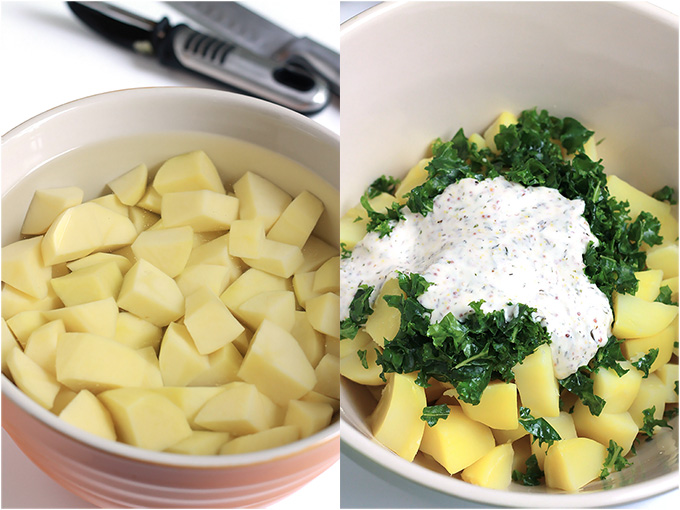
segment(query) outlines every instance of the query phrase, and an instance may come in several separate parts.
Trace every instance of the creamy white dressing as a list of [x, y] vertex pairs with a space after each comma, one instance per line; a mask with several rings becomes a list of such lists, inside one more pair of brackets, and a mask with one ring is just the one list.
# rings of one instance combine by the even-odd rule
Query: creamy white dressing
[[467, 178], [451, 185], [434, 200], [433, 211], [426, 216], [405, 210], [405, 219], [398, 222], [389, 236], [381, 238], [373, 231], [354, 247], [351, 258], [343, 259], [341, 265], [341, 319], [348, 317], [348, 308], [359, 285], [376, 286], [370, 298], [373, 305], [384, 282], [396, 276], [396, 271], [419, 274], [433, 284], [418, 300], [431, 311], [431, 322], [437, 322], [450, 312], [460, 319], [471, 311], [468, 303], [483, 299], [482, 311], [503, 310], [508, 320], [517, 312], [516, 304], [522, 303], [536, 309], [534, 319], [544, 325], [550, 334], [555, 376], [562, 379], [590, 360], [611, 334], [612, 312], [607, 297], [585, 276], [582, 256], [589, 242], [598, 243], [583, 215], [584, 201], [566, 199], [555, 189], [543, 187], [525, 187], [498, 177], [481, 181]]

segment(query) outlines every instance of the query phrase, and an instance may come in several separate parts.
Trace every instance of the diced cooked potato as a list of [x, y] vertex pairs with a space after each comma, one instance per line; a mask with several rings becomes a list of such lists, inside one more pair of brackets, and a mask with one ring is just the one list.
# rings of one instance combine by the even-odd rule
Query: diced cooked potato
[[12, 378], [16, 385], [33, 400], [46, 409], [52, 408], [54, 401], [60, 389], [60, 385], [53, 375], [46, 371], [31, 359], [19, 348], [15, 346], [9, 353], [6, 360], [7, 365]]
[[647, 253], [647, 257], [646, 261], [647, 265], [650, 269], [658, 269], [663, 271], [664, 278], [670, 278], [678, 276], [678, 261], [679, 253], [677, 244], [670, 244], [651, 248]]
[[252, 297], [238, 307], [239, 315], [248, 327], [252, 330], [256, 330], [265, 318], [277, 324], [287, 331], [291, 331], [295, 323], [295, 315], [296, 309], [294, 292], [286, 290], [276, 290], [263, 292]]
[[335, 337], [339, 337], [339, 295], [329, 292], [308, 300], [306, 304], [307, 317], [313, 328], [321, 333]]
[[117, 299], [123, 280], [123, 276], [117, 263], [113, 261], [108, 261], [86, 267], [57, 278], [53, 278], [50, 282], [55, 292], [65, 306], [72, 306], [80, 304], [110, 298]]
[[287, 278], [291, 277], [298, 269], [304, 261], [304, 258], [301, 249], [295, 246], [268, 239], [265, 239], [263, 243], [262, 252], [261, 256], [257, 258], [249, 258], [245, 257], [242, 259], [247, 265], [280, 277]]
[[132, 244], [132, 250], [137, 259], [144, 259], [149, 262], [172, 278], [178, 276], [184, 269], [188, 261], [193, 245], [193, 229], [187, 226], [172, 228], [167, 228], [152, 231], [148, 230], [141, 233]]
[[116, 325], [119, 311], [115, 300], [111, 297], [105, 299], [77, 305], [42, 312], [47, 321], [62, 319], [68, 332], [78, 332], [89, 333], [113, 339], [115, 335]]
[[462, 479], [469, 483], [485, 487], [496, 489], [504, 489], [508, 487], [511, 481], [514, 452], [511, 444], [507, 443], [495, 447], [474, 463], [463, 470], [461, 474]]
[[613, 413], [602, 412], [597, 416], [592, 415], [588, 407], [577, 401], [573, 414], [574, 423], [579, 437], [588, 437], [597, 441], [607, 447], [610, 439], [615, 440], [619, 446], [623, 448], [622, 454], [626, 455], [629, 451], [638, 432], [638, 428], [635, 422], [629, 413], [625, 412], [613, 414]]
[[396, 335], [400, 328], [401, 314], [398, 309], [388, 305], [383, 297], [392, 295], [397, 296], [405, 295], [401, 289], [400, 290], [398, 279], [394, 278], [385, 282], [381, 288], [380, 293], [373, 306], [373, 312], [368, 317], [365, 326], [366, 331], [377, 345], [384, 348], [385, 339], [392, 340]]
[[[351, 250], [366, 234], [366, 227], [368, 224], [368, 217], [366, 209], [361, 205], [356, 205], [345, 213], [340, 220], [340, 242], [344, 244], [346, 248]], [[368, 199], [369, 206], [377, 212], [383, 213], [397, 201], [396, 196], [383, 192], [376, 196]]]
[[37, 190], [34, 194], [28, 209], [21, 231], [21, 235], [37, 235], [44, 234], [48, 229], [52, 223], [62, 212], [71, 207], [81, 204], [83, 199], [83, 190], [77, 187], [62, 187], [57, 188]]
[[624, 375], [620, 376], [612, 369], [608, 369], [600, 368], [592, 374], [593, 386], [593, 393], [607, 401], [602, 412], [609, 413], [621, 413], [627, 411], [635, 398], [639, 389], [642, 378], [642, 373], [636, 369], [628, 362], [619, 362], [622, 368], [628, 370]]
[[323, 212], [324, 208], [323, 204], [318, 198], [308, 191], [303, 191], [294, 199], [286, 207], [271, 228], [267, 234], [268, 239], [296, 246], [302, 248], [310, 236]]
[[186, 298], [184, 324], [189, 332], [200, 354], [209, 354], [215, 351], [234, 340], [243, 332], [244, 328], [219, 298], [213, 293], [205, 288], [201, 288]]
[[329, 425], [334, 411], [331, 405], [327, 403], [320, 403], [308, 402], [300, 400], [292, 400], [288, 405], [283, 424], [297, 426], [299, 430], [299, 438], [305, 438], [323, 429]]
[[532, 456], [530, 435], [527, 434], [512, 442], [513, 452], [514, 450], [513, 465], [513, 470], [517, 470], [525, 474], [527, 469], [526, 462], [531, 455]]
[[668, 326], [678, 314], [678, 307], [658, 302], [648, 302], [629, 294], [619, 294], [615, 292], [613, 296], [613, 309], [615, 318], [612, 328], [612, 333], [618, 338], [625, 339], [647, 337], [657, 334]]
[[219, 453], [223, 455], [248, 453], [249, 452], [273, 448], [293, 442], [299, 439], [298, 430], [297, 426], [288, 425], [284, 425], [260, 432], [239, 437], [231, 440], [222, 446]]
[[413, 189], [413, 188], [422, 184], [426, 181], [429, 174], [426, 169], [427, 166], [432, 158], [425, 158], [422, 159], [410, 169], [404, 178], [396, 189], [394, 194], [398, 202], [402, 204], [407, 200], [404, 196]]
[[667, 363], [654, 373], [659, 377], [666, 389], [666, 403], [678, 403], [678, 363]]
[[621, 345], [622, 352], [626, 358], [631, 361], [636, 361], [641, 357], [648, 354], [651, 349], [658, 349], [658, 353], [654, 362], [650, 368], [650, 372], [654, 372], [660, 367], [669, 361], [672, 355], [674, 343], [678, 340], [678, 322], [677, 317], [668, 326], [659, 332], [650, 336], [642, 338], [631, 338], [624, 341]]
[[153, 181], [153, 188], [161, 195], [174, 192], [183, 191], [209, 190], [214, 192], [225, 193], [222, 181], [213, 163], [204, 151], [198, 150], [170, 158], [163, 163], [156, 174]]
[[658, 218], [663, 217], [670, 214], [670, 204], [666, 202], [660, 201], [637, 189], [614, 174], [607, 177], [607, 186], [611, 195], [620, 201], [628, 201], [630, 210], [629, 215], [634, 221], [642, 211], [650, 213]]
[[109, 188], [113, 191], [116, 197], [124, 204], [128, 206], [134, 206], [145, 195], [148, 178], [148, 167], [144, 164], [140, 164], [118, 177], [108, 183]]
[[644, 424], [644, 418], [643, 411], [654, 407], [655, 409], [653, 416], [656, 419], [662, 419], [665, 406], [666, 396], [666, 387], [660, 378], [656, 374], [651, 374], [646, 378], [641, 381], [639, 392], [630, 407], [629, 412], [637, 428], [642, 428]]
[[468, 418], [458, 406], [449, 406], [450, 412], [448, 418], [438, 420], [434, 426], [425, 426], [420, 449], [431, 456], [451, 474], [455, 474], [471, 465], [488, 453], [495, 447], [494, 437], [490, 429], [485, 425]]
[[184, 226], [190, 226], [197, 232], [229, 230], [230, 226], [238, 217], [239, 203], [237, 198], [214, 191], [204, 190], [197, 191], [180, 191], [164, 194], [161, 203], [161, 218], [164, 228]]
[[166, 386], [184, 386], [188, 384], [210, 368], [210, 362], [208, 356], [199, 353], [194, 342], [185, 325], [172, 322], [168, 325], [163, 336], [159, 353], [159, 363], [163, 381]]
[[499, 152], [496, 146], [495, 137], [500, 131], [500, 127], [516, 124], [518, 120], [514, 114], [505, 111], [500, 114], [484, 133], [484, 139], [487, 145], [492, 152], [497, 153]]
[[491, 429], [497, 444], [512, 443], [525, 436], [529, 434], [524, 427], [519, 422], [516, 428], [511, 430], [497, 429]]
[[580, 437], [555, 442], [549, 449], [545, 462], [545, 479], [548, 487], [560, 489], [570, 492], [575, 492], [589, 482], [599, 477], [606, 457], [606, 447], [598, 442], [588, 438]]
[[[545, 419], [555, 430], [559, 435], [562, 440], [569, 439], [577, 437], [577, 432], [572, 415], [566, 412], [561, 412], [557, 417], [546, 417]], [[547, 444], [543, 443], [539, 445], [539, 442], [532, 435], [531, 440], [531, 453], [535, 455], [540, 469], [544, 469], [544, 462], [549, 448]]]
[[[341, 375], [353, 381], [363, 385], [372, 386], [377, 386], [385, 384], [380, 376], [382, 372], [382, 367], [376, 364], [377, 354], [376, 350], [378, 347], [365, 332], [359, 332], [354, 340], [343, 339], [340, 344], [351, 342], [354, 347], [349, 353], [340, 358], [340, 364], [339, 369]], [[365, 358], [367, 367], [364, 367], [361, 359], [358, 354], [358, 351], [365, 351]], [[363, 344], [357, 344], [356, 339], [365, 339]]]
[[193, 430], [190, 436], [169, 447], [165, 451], [176, 453], [192, 455], [214, 455], [218, 454], [221, 447], [232, 438], [231, 434], [225, 432], [205, 431], [199, 431]]
[[41, 249], [43, 237], [39, 236], [14, 242], [2, 248], [2, 281], [31, 296], [38, 299], [46, 298], [48, 292], [48, 284], [52, 276], [52, 268], [44, 264]]
[[470, 418], [495, 429], [513, 430], [517, 428], [518, 423], [517, 386], [513, 383], [505, 383], [501, 381], [493, 381], [483, 390], [480, 402], [476, 405], [470, 404], [459, 399], [459, 403], [464, 413]]
[[81, 429], [106, 439], [116, 440], [116, 434], [112, 418], [109, 412], [96, 396], [87, 390], [81, 390], [76, 395], [63, 409], [58, 416], [65, 421]]
[[234, 221], [231, 226], [229, 234], [229, 253], [233, 256], [240, 257], [257, 258], [263, 255], [265, 236], [265, 230], [264, 221], [258, 217], [251, 219], [242, 219]]
[[542, 344], [531, 354], [513, 368], [515, 376], [515, 383], [520, 394], [522, 405], [530, 409], [533, 416], [538, 417], [554, 417], [559, 415], [559, 393], [558, 384], [554, 374], [550, 345]]
[[659, 295], [659, 290], [663, 276], [663, 272], [659, 269], [651, 269], [646, 271], [636, 272], [635, 276], [638, 280], [638, 287], [637, 291], [634, 295], [640, 299], [647, 301], [654, 301]]
[[246, 172], [240, 179], [235, 182], [233, 186], [235, 194], [239, 201], [239, 213], [241, 219], [247, 219], [260, 218], [264, 221], [265, 229], [268, 231], [292, 201], [292, 197], [287, 193], [270, 181], [252, 172]]
[[425, 423], [420, 418], [424, 408], [427, 404], [423, 387], [415, 384], [415, 374], [404, 374], [392, 373], [387, 376], [387, 383], [382, 392], [379, 403], [371, 415], [369, 420], [374, 437], [385, 446], [404, 459], [412, 461], [421, 445]]
[[667, 286], [671, 291], [671, 300], [674, 302], [678, 302], [678, 292], [680, 287], [679, 280], [679, 276], [663, 279], [660, 285], [662, 287]]

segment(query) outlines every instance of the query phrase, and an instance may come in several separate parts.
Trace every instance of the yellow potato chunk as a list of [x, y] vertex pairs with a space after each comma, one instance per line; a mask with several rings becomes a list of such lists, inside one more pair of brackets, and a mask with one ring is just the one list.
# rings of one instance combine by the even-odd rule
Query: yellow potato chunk
[[461, 474], [462, 479], [467, 482], [484, 487], [496, 489], [504, 489], [508, 487], [511, 481], [514, 452], [511, 444], [507, 443], [495, 447], [474, 463], [463, 470]]
[[206, 387], [188, 387], [162, 386], [164, 387], [152, 388], [153, 391], [168, 399], [179, 408], [181, 409], [185, 417], [193, 430], [204, 430], [204, 428], [195, 423], [195, 417], [206, 402], [224, 390], [224, 386]]
[[638, 427], [632, 417], [628, 412], [616, 413], [617, 414], [603, 412], [598, 416], [592, 415], [588, 407], [577, 401], [573, 414], [574, 423], [579, 437], [587, 437], [597, 441], [607, 447], [611, 438], [618, 443], [617, 444], [623, 448], [622, 455], [626, 455], [629, 451], [638, 432]]
[[129, 207], [128, 216], [135, 227], [138, 233], [148, 230], [151, 227], [159, 222], [160, 218], [158, 214], [152, 212], [136, 206]]
[[21, 235], [37, 235], [44, 234], [48, 229], [52, 223], [62, 212], [71, 207], [78, 205], [82, 203], [84, 193], [82, 189], [75, 187], [61, 187], [57, 188], [37, 190], [34, 194], [28, 209], [21, 231]]
[[606, 455], [606, 447], [598, 442], [588, 438], [579, 437], [556, 442], [549, 448], [545, 463], [545, 479], [548, 487], [560, 489], [570, 492], [575, 492], [589, 482], [599, 477]]
[[238, 373], [239, 378], [254, 385], [263, 393], [280, 405], [285, 405], [289, 400], [298, 399], [315, 386], [317, 381], [314, 370], [295, 338], [282, 328], [274, 323], [265, 319], [253, 336]]
[[323, 263], [331, 257], [338, 254], [338, 248], [329, 244], [318, 237], [312, 234], [302, 249], [303, 259], [302, 265], [295, 270], [295, 273], [303, 273], [317, 270]]
[[670, 204], [666, 202], [662, 202], [639, 190], [615, 175], [608, 175], [607, 180], [607, 186], [611, 195], [620, 201], [628, 201], [630, 209], [629, 215], [634, 221], [642, 211], [650, 213], [657, 218], [667, 216], [670, 212]]
[[204, 287], [186, 298], [184, 324], [189, 332], [200, 354], [208, 354], [213, 352], [236, 339], [245, 329], [218, 297]]
[[674, 343], [678, 340], [678, 322], [676, 318], [664, 329], [658, 333], [642, 338], [633, 338], [625, 340], [621, 345], [622, 352], [626, 358], [631, 361], [635, 361], [641, 357], [649, 353], [650, 349], [658, 349], [658, 353], [654, 362], [650, 368], [650, 372], [653, 372], [669, 361], [672, 355]]
[[92, 203], [100, 205], [116, 213], [125, 217], [129, 217], [129, 208], [124, 204], [113, 194], [109, 194], [101, 196], [89, 201], [89, 203]]
[[661, 287], [666, 286], [671, 290], [671, 297], [672, 301], [677, 302], [678, 300], [678, 292], [680, 287], [680, 283], [679, 277], [674, 277], [663, 279], [660, 285]]
[[238, 277], [220, 296], [223, 303], [239, 318], [238, 308], [248, 300], [258, 294], [267, 291], [288, 290], [288, 281], [284, 278], [274, 275], [268, 273], [255, 268], [250, 268]]
[[[357, 205], [349, 210], [340, 218], [340, 242], [344, 244], [346, 249], [353, 249], [356, 244], [366, 235], [366, 227], [368, 224], [368, 215], [366, 209], [361, 205]], [[384, 192], [368, 200], [370, 207], [377, 212], [383, 213], [397, 201], [394, 195]]]
[[60, 389], [60, 385], [53, 375], [46, 371], [31, 359], [19, 348], [15, 347], [8, 354], [6, 361], [12, 379], [19, 388], [33, 400], [46, 409], [52, 408], [55, 399]]
[[299, 437], [304, 438], [310, 436], [319, 431], [324, 429], [330, 424], [334, 410], [331, 405], [327, 403], [321, 403], [307, 402], [299, 400], [292, 400], [288, 405], [283, 424], [296, 426], [299, 431]]
[[313, 368], [317, 365], [325, 353], [325, 336], [314, 329], [308, 321], [306, 311], [294, 311], [294, 324], [290, 331], [292, 336], [296, 339]]
[[463, 411], [469, 418], [482, 423], [492, 428], [497, 429], [512, 430], [517, 428], [518, 423], [517, 386], [513, 383], [505, 383], [501, 381], [492, 381], [483, 391], [479, 404], [475, 405], [470, 404], [459, 399], [459, 403]]
[[546, 344], [542, 344], [531, 354], [513, 368], [515, 376], [515, 383], [519, 392], [523, 406], [529, 408], [533, 417], [554, 417], [559, 415], [559, 392], [558, 383], [554, 375], [551, 348]]
[[109, 261], [79, 269], [63, 276], [51, 280], [52, 288], [65, 306], [72, 306], [80, 304], [110, 298], [117, 299], [123, 280], [123, 276], [118, 265], [113, 261]]
[[665, 329], [678, 314], [678, 307], [658, 302], [648, 302], [629, 294], [620, 294], [614, 291], [613, 298], [613, 308], [615, 320], [612, 326], [612, 333], [618, 338], [625, 339], [647, 337], [654, 335]]
[[241, 219], [233, 222], [229, 233], [229, 253], [234, 256], [238, 257], [257, 258], [263, 255], [265, 236], [265, 232], [264, 221], [258, 217], [253, 219]]
[[451, 474], [455, 474], [471, 465], [488, 453], [495, 447], [494, 437], [490, 429], [485, 425], [468, 418], [458, 406], [449, 406], [450, 414], [445, 420], [440, 419], [433, 427], [425, 426], [420, 449], [430, 455]]
[[151, 346], [157, 353], [162, 336], [162, 329], [155, 325], [128, 312], [121, 312], [118, 316], [114, 338], [117, 341], [134, 349], [140, 349]]
[[242, 263], [236, 258], [230, 255], [229, 250], [229, 244], [230, 234], [225, 234], [219, 236], [193, 248], [186, 266], [205, 264], [211, 264], [225, 266], [229, 271], [229, 281], [234, 280], [240, 276], [242, 272]]
[[594, 394], [602, 398], [606, 401], [603, 412], [616, 414], [627, 411], [635, 398], [638, 392], [642, 378], [642, 373], [636, 369], [628, 362], [621, 362], [619, 363], [623, 368], [629, 370], [622, 376], [618, 376], [614, 370], [601, 368], [592, 374]]
[[114, 338], [118, 314], [118, 307], [115, 300], [111, 297], [105, 299], [77, 305], [60, 308], [43, 312], [44, 316], [47, 321], [62, 320], [68, 332], [78, 332], [89, 333], [109, 338]]
[[329, 259], [320, 266], [315, 273], [313, 284], [313, 292], [321, 294], [328, 292], [338, 293], [340, 288], [339, 274], [340, 268], [340, 256], [336, 256]]
[[529, 435], [524, 426], [518, 423], [518, 426], [514, 429], [510, 430], [496, 429], [491, 429], [497, 444], [512, 443], [523, 437]]
[[394, 194], [400, 204], [404, 204], [407, 200], [404, 196], [414, 188], [421, 185], [426, 181], [429, 174], [426, 169], [432, 158], [425, 158], [422, 159], [410, 169], [404, 178], [397, 187]]
[[0, 358], [2, 369], [2, 373], [11, 378], [7, 362], [8, 357], [12, 349], [19, 348], [19, 344], [11, 331], [7, 325], [5, 319], [0, 319], [1, 327], [1, 351]]
[[231, 280], [231, 273], [230, 269], [222, 265], [210, 264], [197, 264], [185, 268], [175, 279], [179, 289], [186, 298], [201, 288], [207, 289], [218, 296], [222, 294], [229, 284]]
[[291, 425], [286, 425], [272, 428], [268, 430], [235, 438], [223, 445], [220, 450], [220, 454], [225, 455], [239, 454], [269, 449], [288, 444], [298, 440], [298, 428]]
[[199, 353], [194, 342], [185, 325], [171, 322], [167, 327], [162, 340], [159, 355], [159, 364], [164, 384], [168, 386], [185, 386], [210, 368], [210, 364], [208, 356]]
[[263, 320], [267, 319], [277, 324], [285, 330], [290, 332], [294, 326], [296, 309], [295, 304], [295, 296], [292, 291], [284, 290], [276, 290], [263, 292], [254, 296], [239, 306], [239, 315], [245, 323], [251, 330], [255, 330], [259, 327]]
[[241, 219], [249, 219], [260, 218], [264, 222], [265, 230], [269, 230], [279, 217], [292, 201], [292, 197], [270, 181], [254, 173], [249, 171], [233, 184], [234, 192], [239, 201], [239, 214]]
[[185, 310], [185, 299], [174, 280], [152, 264], [141, 258], [126, 274], [119, 295], [118, 304], [122, 309], [130, 312], [160, 327], [165, 326], [181, 317]]
[[152, 231], [148, 230], [140, 233], [132, 245], [132, 250], [137, 259], [144, 259], [149, 262], [172, 278], [176, 277], [183, 271], [188, 261], [193, 245], [193, 231], [190, 226], [168, 228]]
[[306, 308], [306, 304], [307, 300], [322, 294], [322, 292], [316, 292], [313, 290], [315, 275], [315, 271], [309, 271], [311, 272], [299, 273], [299, 272], [293, 275], [292, 279], [292, 283], [296, 298], [298, 303], [302, 308]]
[[25, 349], [28, 339], [33, 331], [38, 328], [47, 323], [48, 319], [43, 312], [36, 310], [28, 310], [17, 313], [7, 320], [7, 325], [21, 346]]
[[637, 298], [652, 302], [659, 296], [659, 290], [663, 276], [663, 272], [658, 269], [651, 269], [646, 271], [636, 272], [635, 276], [638, 280], [638, 291], [634, 294]]
[[317, 382], [312, 390], [332, 398], [340, 399], [339, 388], [339, 357], [327, 352], [322, 358], [314, 369]]
[[644, 424], [644, 418], [643, 411], [655, 407], [653, 417], [656, 419], [662, 419], [665, 406], [666, 396], [666, 387], [662, 380], [655, 374], [650, 374], [648, 378], [644, 378], [641, 383], [639, 391], [635, 399], [629, 408], [629, 412], [637, 428], [642, 428]]
[[108, 262], [115, 262], [120, 270], [121, 274], [125, 275], [132, 265], [131, 261], [122, 255], [111, 253], [98, 252], [66, 263], [67, 268], [72, 272], [74, 272], [84, 268]]
[[146, 191], [143, 197], [137, 202], [136, 206], [144, 209], [150, 212], [157, 214], [161, 214], [161, 209], [162, 197], [156, 189], [152, 186], [148, 186]]
[[112, 418], [109, 412], [93, 393], [87, 390], [81, 390], [76, 395], [63, 409], [58, 416], [65, 421], [81, 429], [106, 439], [116, 440], [116, 434]]
[[31, 296], [38, 299], [46, 298], [48, 292], [48, 283], [52, 276], [52, 269], [44, 264], [41, 249], [43, 237], [39, 236], [14, 242], [2, 248], [2, 281]]
[[28, 339], [24, 350], [25, 354], [45, 370], [53, 375], [56, 375], [56, 350], [59, 334], [66, 332], [64, 324], [62, 320], [56, 320], [47, 323], [39, 327], [32, 332]]
[[192, 431], [182, 411], [168, 399], [149, 389], [137, 388], [120, 388], [102, 392], [98, 397], [111, 414], [119, 440], [131, 445], [158, 451], [163, 450], [190, 436]]
[[233, 381], [237, 379], [237, 374], [242, 361], [242, 355], [233, 343], [228, 343], [219, 349], [209, 354], [208, 357], [209, 368], [187, 383], [191, 386], [211, 386], [222, 385]]
[[288, 205], [273, 225], [267, 234], [267, 238], [276, 241], [296, 246], [302, 248], [309, 238], [324, 210], [324, 205], [318, 198], [308, 191], [303, 191], [294, 199]]
[[365, 326], [366, 331], [377, 345], [384, 347], [385, 340], [392, 340], [396, 335], [400, 328], [401, 314], [398, 309], [388, 305], [383, 296], [400, 296], [404, 294], [399, 285], [398, 279], [394, 278], [384, 283], [373, 307], [373, 313], [368, 316]]
[[134, 206], [145, 195], [148, 178], [148, 169], [145, 164], [141, 164], [109, 182], [108, 186], [114, 193], [120, 202], [128, 206]]
[[295, 246], [275, 241], [266, 238], [263, 243], [262, 252], [261, 256], [257, 258], [251, 258], [245, 257], [242, 259], [247, 265], [280, 277], [287, 278], [291, 277], [304, 261], [304, 258], [301, 249]]
[[677, 244], [671, 244], [652, 248], [647, 253], [647, 266], [651, 269], [658, 269], [663, 271], [664, 278], [670, 278], [678, 276], [678, 259], [679, 253]]
[[191, 435], [166, 449], [167, 452], [191, 455], [214, 455], [218, 454], [221, 447], [232, 438], [231, 434], [225, 432], [205, 431], [192, 431]]
[[[339, 370], [341, 375], [353, 381], [363, 385], [374, 386], [379, 386], [385, 383], [380, 376], [382, 372], [382, 367], [376, 364], [377, 354], [376, 350], [378, 347], [365, 332], [360, 331], [357, 335], [354, 340], [344, 339], [340, 342], [341, 344], [351, 342], [353, 346], [352, 350], [344, 356], [340, 358]], [[364, 367], [361, 359], [358, 354], [360, 350], [365, 352], [365, 357], [368, 368]], [[363, 340], [363, 343], [357, 343], [357, 340]]]
[[369, 418], [369, 422], [375, 439], [404, 459], [412, 461], [421, 445], [425, 423], [420, 417], [426, 404], [425, 389], [415, 383], [416, 374], [404, 374], [392, 373], [387, 376], [387, 383], [384, 388], [377, 406]]
[[163, 194], [161, 205], [161, 218], [165, 228], [184, 226], [191, 226], [195, 232], [218, 231], [228, 230], [230, 226], [238, 217], [239, 202], [237, 198], [225, 194], [207, 190], [181, 191]]
[[[572, 415], [566, 412], [560, 412], [559, 416], [545, 418], [548, 423], [556, 430], [562, 440], [569, 439], [577, 437], [577, 432]], [[532, 435], [531, 440], [531, 453], [536, 455], [539, 468], [543, 469], [546, 455], [549, 448], [547, 444], [543, 443], [539, 445], [539, 443]]]
[[332, 293], [326, 293], [308, 300], [306, 309], [308, 319], [313, 328], [321, 333], [335, 337], [339, 337], [339, 295]]
[[486, 144], [492, 152], [497, 153], [499, 152], [496, 146], [495, 137], [500, 131], [500, 127], [516, 124], [518, 120], [514, 114], [504, 111], [494, 121], [483, 134]]
[[2, 288], [0, 295], [1, 304], [0, 309], [2, 318], [7, 320], [20, 313], [26, 311], [44, 311], [53, 309], [63, 305], [49, 285], [47, 297], [40, 299], [35, 298], [16, 289], [10, 285], [6, 284]]
[[666, 389], [666, 403], [678, 403], [678, 395], [677, 391], [678, 383], [678, 363], [667, 363], [654, 373], [659, 377]]
[[174, 192], [187, 191], [208, 190], [219, 193], [226, 193], [221, 179], [213, 163], [204, 151], [198, 150], [170, 158], [163, 163], [156, 174], [153, 181], [153, 188], [161, 195]]

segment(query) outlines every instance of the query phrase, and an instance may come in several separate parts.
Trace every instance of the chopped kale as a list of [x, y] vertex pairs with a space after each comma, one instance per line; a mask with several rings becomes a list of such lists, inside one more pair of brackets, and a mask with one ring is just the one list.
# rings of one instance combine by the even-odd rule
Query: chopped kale
[[340, 323], [340, 339], [351, 339], [355, 338], [361, 326], [365, 324], [368, 317], [373, 311], [369, 304], [369, 299], [375, 287], [363, 284], [359, 286], [349, 307], [349, 316]]
[[450, 408], [444, 404], [436, 405], [428, 406], [423, 409], [423, 413], [420, 418], [427, 423], [428, 426], [432, 427], [437, 423], [439, 419], [445, 419], [449, 416], [450, 412]]

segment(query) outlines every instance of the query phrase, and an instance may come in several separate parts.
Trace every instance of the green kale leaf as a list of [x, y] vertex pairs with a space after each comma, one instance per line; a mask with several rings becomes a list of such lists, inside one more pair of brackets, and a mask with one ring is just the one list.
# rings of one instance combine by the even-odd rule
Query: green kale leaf
[[655, 419], [654, 415], [656, 411], [656, 405], [651, 407], [643, 410], [643, 425], [640, 429], [640, 432], [646, 434], [650, 438], [654, 435], [656, 427], [674, 428], [668, 424], [666, 420], [662, 419]]
[[539, 446], [544, 443], [550, 446], [556, 441], [560, 440], [561, 438], [558, 432], [543, 418], [534, 418], [528, 408], [524, 407], [520, 407], [519, 412], [519, 422], [527, 432], [529, 432], [533, 437], [532, 442], [538, 440]]
[[607, 456], [604, 462], [599, 478], [604, 479], [612, 472], [620, 471], [622, 469], [631, 464], [622, 454], [623, 448], [616, 443], [615, 441], [610, 439], [607, 451]]
[[349, 316], [340, 322], [340, 339], [354, 339], [360, 328], [364, 325], [368, 317], [373, 311], [369, 304], [369, 299], [375, 287], [362, 284], [358, 288], [349, 306]]
[[427, 423], [428, 426], [432, 427], [437, 423], [439, 419], [445, 419], [449, 416], [450, 408], [444, 404], [436, 405], [428, 406], [423, 409], [423, 413], [420, 418]]
[[525, 486], [537, 486], [541, 484], [540, 480], [544, 477], [544, 473], [539, 467], [536, 455], [532, 454], [525, 462], [526, 468], [525, 474], [518, 470], [513, 470], [512, 475], [512, 480], [517, 482]]

